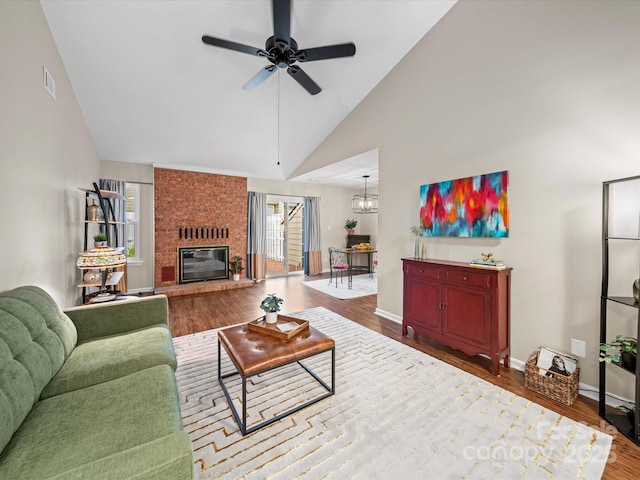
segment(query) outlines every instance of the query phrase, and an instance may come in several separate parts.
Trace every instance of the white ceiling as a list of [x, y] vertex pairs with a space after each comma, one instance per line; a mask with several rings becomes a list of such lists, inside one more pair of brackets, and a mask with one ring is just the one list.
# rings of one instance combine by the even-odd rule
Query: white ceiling
[[[252, 92], [241, 87], [269, 62], [261, 58], [203, 44], [200, 37], [204, 34], [260, 48], [273, 32], [271, 0], [190, 1], [150, 0], [109, 1], [41, 0], [42, 7], [101, 159], [262, 178], [286, 179], [452, 6], [456, 0], [292, 0], [291, 35], [302, 49], [349, 42], [356, 43], [356, 56], [301, 64], [306, 73], [323, 89], [321, 93], [312, 97], [282, 69]], [[364, 173], [372, 176], [369, 185], [377, 183], [377, 151], [367, 152], [298, 179], [360, 188]]]

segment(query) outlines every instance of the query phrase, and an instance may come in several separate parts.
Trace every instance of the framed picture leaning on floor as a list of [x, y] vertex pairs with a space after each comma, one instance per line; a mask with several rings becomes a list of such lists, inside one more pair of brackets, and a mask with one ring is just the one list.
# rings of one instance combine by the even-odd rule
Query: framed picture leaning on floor
[[540, 369], [539, 374], [552, 377], [556, 374], [570, 376], [575, 370], [577, 366], [577, 359], [563, 353], [561, 353], [545, 347], [541, 347], [538, 356], [537, 365]]

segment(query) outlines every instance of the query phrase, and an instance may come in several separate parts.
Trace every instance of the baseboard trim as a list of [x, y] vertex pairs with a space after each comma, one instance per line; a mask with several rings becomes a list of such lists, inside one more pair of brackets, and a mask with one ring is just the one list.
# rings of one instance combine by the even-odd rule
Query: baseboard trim
[[127, 294], [131, 294], [148, 293], [153, 293], [154, 291], [154, 287], [145, 287], [147, 288], [129, 289], [127, 290]]
[[[580, 382], [579, 385], [579, 394], [596, 401], [599, 401], [599, 389], [586, 383]], [[605, 401], [607, 405], [616, 407], [626, 403], [628, 407], [633, 404], [632, 400], [607, 392]], [[400, 324], [402, 324], [402, 317], [378, 308], [375, 309], [375, 314]], [[525, 370], [526, 361], [521, 360], [510, 356], [510, 367], [522, 372], [526, 371]]]
[[402, 324], [402, 317], [383, 310], [376, 308], [375, 313], [374, 311], [375, 314], [383, 317], [395, 322], [399, 324]]

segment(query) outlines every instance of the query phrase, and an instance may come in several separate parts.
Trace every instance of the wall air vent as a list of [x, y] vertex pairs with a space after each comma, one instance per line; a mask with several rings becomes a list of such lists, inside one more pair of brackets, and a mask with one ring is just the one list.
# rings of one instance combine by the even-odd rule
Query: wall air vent
[[43, 66], [43, 79], [45, 89], [55, 101], [56, 98], [55, 87], [55, 81], [48, 70], [47, 70], [46, 66]]

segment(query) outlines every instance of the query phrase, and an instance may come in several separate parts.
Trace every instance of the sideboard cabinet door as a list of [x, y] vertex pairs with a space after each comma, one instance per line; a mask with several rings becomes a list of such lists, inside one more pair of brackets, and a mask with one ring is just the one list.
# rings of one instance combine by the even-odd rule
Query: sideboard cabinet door
[[457, 348], [467, 351], [477, 348], [479, 352], [483, 351], [490, 340], [491, 330], [491, 294], [485, 290], [450, 286], [445, 288], [444, 303], [443, 334], [453, 341], [457, 341], [466, 345]]
[[[407, 322], [403, 321], [403, 335], [407, 334], [406, 327], [410, 325], [420, 334], [427, 335], [433, 333], [440, 335], [442, 332], [441, 305], [440, 299], [441, 295], [440, 290], [440, 286], [432, 281], [413, 275], [407, 275], [405, 278], [405, 295], [404, 300], [405, 304], [404, 317]], [[407, 294], [407, 292], [420, 292], [420, 295]]]

